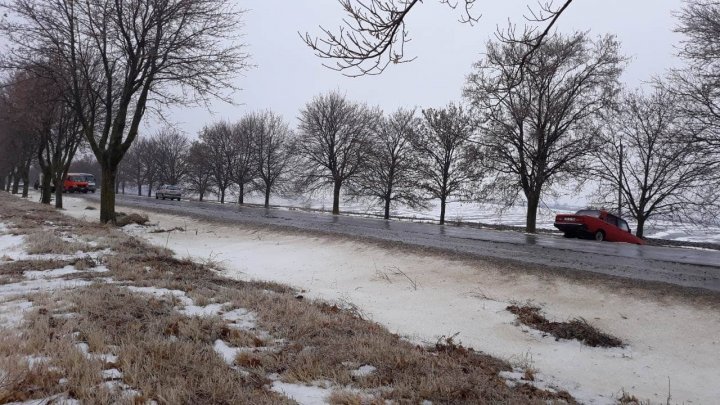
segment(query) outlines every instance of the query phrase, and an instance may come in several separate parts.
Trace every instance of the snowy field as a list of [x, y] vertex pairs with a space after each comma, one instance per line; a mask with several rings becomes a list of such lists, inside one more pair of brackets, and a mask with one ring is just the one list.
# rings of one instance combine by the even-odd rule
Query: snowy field
[[[710, 404], [720, 397], [720, 313], [714, 308], [671, 296], [657, 297], [653, 293], [608, 286], [599, 282], [584, 283], [550, 275], [530, 274], [518, 269], [500, 269], [482, 261], [460, 262], [443, 258], [395, 251], [364, 243], [349, 242], [339, 238], [314, 238], [309, 236], [219, 225], [173, 216], [149, 213], [153, 227], [128, 227], [128, 232], [173, 250], [178, 256], [222, 264], [224, 275], [242, 280], [255, 279], [281, 282], [302, 290], [305, 295], [354, 306], [371, 319], [413, 341], [433, 343], [441, 336], [457, 335], [463, 344], [507, 360], [521, 369], [530, 367], [536, 370], [536, 384], [567, 390], [584, 404], [615, 404], [623, 391], [654, 403], [681, 403]], [[601, 330], [621, 338], [628, 346], [614, 349], [591, 348], [574, 341], [558, 340], [516, 323], [513, 315], [505, 310], [508, 304], [527, 302], [539, 305], [551, 320], [586, 319]], [[98, 211], [86, 211], [87, 200], [67, 198], [67, 213], [94, 221]], [[155, 229], [170, 229], [182, 227], [185, 232], [151, 233]], [[324, 403], [321, 395], [312, 401], [299, 403]]]

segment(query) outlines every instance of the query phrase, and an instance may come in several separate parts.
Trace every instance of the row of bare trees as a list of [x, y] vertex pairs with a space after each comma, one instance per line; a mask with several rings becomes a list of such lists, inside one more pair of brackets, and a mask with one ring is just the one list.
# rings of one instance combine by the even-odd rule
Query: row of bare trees
[[[29, 175], [31, 167], [35, 162], [41, 173], [40, 179], [43, 192], [41, 197], [42, 203], [51, 203], [51, 185], [62, 184], [62, 180], [67, 173], [71, 163], [83, 140], [78, 121], [67, 99], [65, 89], [55, 85], [55, 80], [38, 73], [42, 69], [35, 66], [28, 66], [13, 75], [5, 81], [0, 102], [0, 119], [3, 123], [3, 129], [0, 135], [0, 143], [6, 152], [0, 158], [0, 169], [3, 179], [16, 194], [20, 180], [24, 184], [22, 193], [26, 198], [31, 179]], [[62, 187], [55, 187], [55, 206], [62, 209]]]
[[100, 221], [115, 222], [115, 184], [119, 165], [134, 142], [146, 113], [160, 110], [167, 105], [207, 104], [210, 99], [219, 98], [230, 101], [228, 90], [235, 89], [232, 80], [237, 72], [246, 68], [247, 57], [239, 40], [242, 12], [229, 0], [192, 0], [65, 1], [26, 0], [10, 0], [0, 3], [4, 16], [0, 24], [0, 29], [11, 48], [2, 57], [2, 67], [19, 71], [31, 67], [38, 76], [50, 81], [49, 87], [60, 88], [72, 114], [72, 118], [102, 169]]
[[[646, 93], [623, 90], [618, 79], [627, 61], [619, 52], [619, 42], [611, 36], [593, 38], [586, 32], [563, 35], [548, 31], [570, 1], [557, 8], [548, 7], [536, 20], [548, 22], [544, 31], [509, 29], [487, 45], [485, 54], [468, 77], [464, 92], [469, 108], [452, 105], [438, 110], [401, 110], [389, 115], [333, 92], [316, 97], [301, 110], [296, 134], [274, 113], [249, 114], [236, 123], [221, 122], [206, 127], [196, 143], [171, 130], [136, 142], [138, 127], [147, 109], [184, 100], [173, 91], [184, 86], [203, 101], [227, 87], [228, 75], [244, 66], [245, 57], [236, 43], [210, 39], [231, 37], [240, 15], [222, 1], [135, 1], [115, 4], [13, 0], [3, 6], [16, 17], [4, 20], [1, 27], [15, 46], [3, 62], [21, 71], [10, 79], [16, 85], [3, 87], [2, 118], [5, 122], [0, 142], [7, 151], [0, 162], [0, 169], [10, 174], [15, 188], [23, 177], [27, 188], [28, 149], [54, 177], [74, 154], [75, 134], [82, 134], [102, 167], [103, 188], [101, 221], [113, 221], [114, 185], [120, 163], [139, 186], [183, 182], [203, 196], [212, 189], [224, 202], [227, 189], [237, 188], [240, 204], [249, 190], [262, 190], [268, 205], [271, 193], [290, 187], [304, 192], [326, 187], [333, 192], [333, 213], [338, 213], [341, 196], [378, 198], [388, 218], [393, 203], [423, 207], [431, 198], [440, 200], [442, 223], [447, 199], [473, 197], [510, 204], [521, 198], [527, 204], [527, 231], [535, 232], [537, 213], [542, 197], [562, 186], [582, 184], [589, 179], [598, 184], [598, 203], [615, 205], [637, 219], [639, 236], [651, 216], [698, 214], [717, 201], [720, 130], [719, 6], [714, 2], [688, 0], [679, 16], [679, 31], [686, 35], [680, 51], [689, 67], [671, 72]], [[342, 5], [354, 20], [368, 23], [321, 43], [305, 39], [321, 56], [341, 61], [337, 68], [359, 69], [360, 74], [381, 73], [389, 60], [402, 61], [404, 16], [419, 2], [389, 2], [367, 10], [343, 0]], [[372, 31], [387, 22], [387, 30]], [[30, 120], [24, 113], [43, 118]], [[40, 97], [23, 95], [35, 91]], [[374, 31], [383, 35], [366, 37]]]

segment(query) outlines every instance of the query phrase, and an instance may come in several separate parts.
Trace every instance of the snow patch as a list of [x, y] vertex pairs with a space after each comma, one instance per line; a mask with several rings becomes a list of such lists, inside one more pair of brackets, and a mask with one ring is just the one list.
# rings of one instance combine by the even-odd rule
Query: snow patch
[[364, 365], [356, 369], [351, 371], [351, 375], [355, 377], [364, 377], [370, 375], [376, 371], [377, 370], [375, 366], [369, 365]]
[[246, 309], [240, 308], [224, 313], [221, 317], [226, 320], [231, 322], [229, 326], [233, 328], [244, 330], [248, 330], [252, 329], [256, 327], [256, 318], [255, 314]]
[[331, 389], [321, 387], [304, 385], [287, 383], [276, 381], [271, 385], [271, 390], [281, 394], [295, 401], [301, 405], [326, 405], [328, 397], [331, 395], [332, 391]]
[[219, 339], [214, 342], [214, 349], [228, 365], [233, 365], [236, 357], [240, 350], [239, 348], [229, 346], [227, 343]]
[[126, 286], [126, 288], [133, 292], [151, 295], [160, 298], [171, 296], [177, 299], [185, 306], [189, 306], [193, 305], [193, 300], [187, 297], [185, 292], [180, 290], [171, 290], [163, 288], [150, 287], [146, 287]]
[[36, 279], [15, 283], [0, 285], [0, 298], [32, 294], [40, 292], [53, 291], [76, 288], [90, 285], [93, 283], [83, 280], [42, 279]]
[[103, 370], [102, 373], [103, 379], [108, 380], [118, 380], [123, 378], [123, 373], [117, 369], [115, 368], [110, 368], [112, 369]]
[[65, 275], [79, 273], [79, 272], [74, 266], [70, 265], [59, 269], [50, 270], [46, 271], [25, 271], [23, 274], [25, 278], [33, 280], [42, 279], [56, 278], [61, 277]]
[[24, 318], [24, 313], [32, 308], [33, 304], [29, 301], [25, 300], [18, 300], [16, 301], [11, 301], [0, 304], [0, 328], [5, 328], [12, 329], [21, 325]]
[[223, 308], [227, 304], [210, 304], [205, 306], [188, 305], [184, 308], [178, 311], [185, 315], [191, 317], [195, 316], [206, 317], [217, 315], [221, 312]]

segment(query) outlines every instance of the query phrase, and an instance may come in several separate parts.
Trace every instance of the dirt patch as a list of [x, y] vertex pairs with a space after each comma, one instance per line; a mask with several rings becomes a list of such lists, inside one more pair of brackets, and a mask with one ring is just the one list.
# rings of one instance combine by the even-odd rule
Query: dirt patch
[[540, 308], [532, 306], [527, 306], [510, 305], [506, 309], [516, 315], [519, 322], [532, 328], [550, 334], [558, 339], [577, 340], [588, 346], [595, 347], [623, 347], [624, 345], [620, 339], [600, 331], [585, 320], [581, 318], [573, 319], [567, 322], [557, 322], [549, 321], [546, 317], [541, 314]]

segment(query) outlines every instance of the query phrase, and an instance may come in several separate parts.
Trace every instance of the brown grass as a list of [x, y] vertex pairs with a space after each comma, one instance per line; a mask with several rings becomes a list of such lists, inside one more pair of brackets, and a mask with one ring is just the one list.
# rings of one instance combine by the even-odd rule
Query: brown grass
[[116, 225], [119, 227], [123, 227], [132, 224], [144, 225], [150, 220], [147, 216], [134, 213], [126, 214], [119, 212], [116, 215]]
[[41, 231], [28, 234], [25, 237], [25, 248], [27, 253], [32, 255], [41, 254], [53, 254], [72, 255], [79, 251], [88, 252], [98, 250], [88, 244], [74, 241], [67, 241], [62, 239], [58, 236], [51, 232], [45, 231]]
[[623, 347], [624, 345], [620, 339], [600, 331], [585, 320], [581, 318], [576, 318], [566, 322], [552, 322], [546, 319], [540, 312], [540, 308], [528, 305], [522, 306], [512, 305], [507, 307], [507, 310], [516, 315], [519, 322], [533, 328], [550, 334], [558, 339], [577, 340], [588, 346], [597, 347]]

